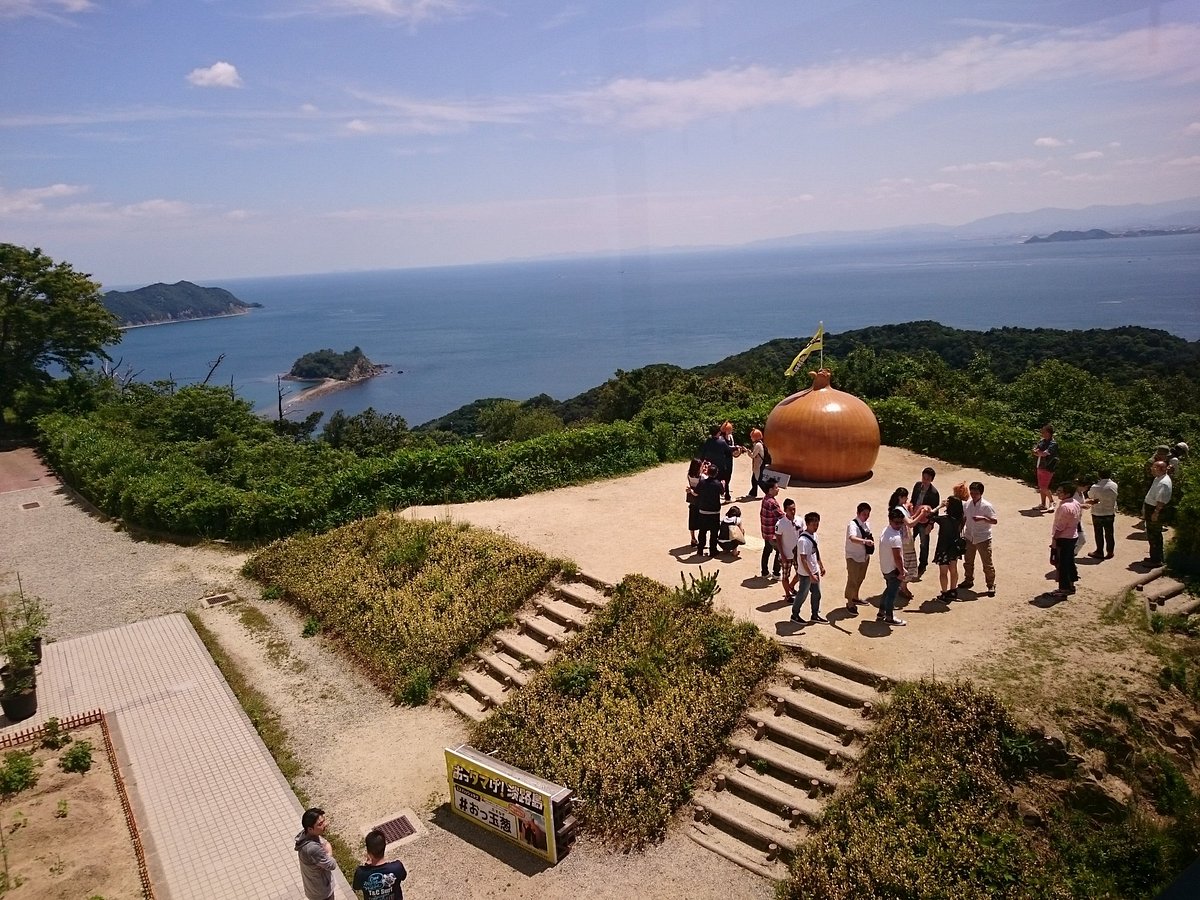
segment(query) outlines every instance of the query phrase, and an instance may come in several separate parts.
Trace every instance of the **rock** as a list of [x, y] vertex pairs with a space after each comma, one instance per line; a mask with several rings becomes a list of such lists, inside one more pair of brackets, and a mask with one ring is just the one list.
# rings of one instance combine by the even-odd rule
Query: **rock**
[[1096, 819], [1106, 821], [1118, 821], [1125, 817], [1133, 797], [1132, 788], [1122, 780], [1113, 776], [1107, 776], [1102, 779], [1089, 778], [1075, 785], [1069, 793], [1067, 799], [1075, 808]]
[[1037, 748], [1037, 760], [1041, 768], [1063, 771], [1073, 771], [1075, 766], [1072, 760], [1072, 756], [1067, 749], [1067, 739], [1065, 733], [1056, 726], [1049, 724], [1034, 724], [1031, 729], [1031, 735], [1035, 740]]

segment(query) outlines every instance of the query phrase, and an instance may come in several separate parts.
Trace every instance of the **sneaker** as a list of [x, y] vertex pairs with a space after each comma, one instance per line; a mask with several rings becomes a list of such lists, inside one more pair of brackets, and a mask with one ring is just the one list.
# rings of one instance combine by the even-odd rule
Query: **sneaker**
[[857, 605], [853, 602], [848, 602], [845, 608], [848, 614], [853, 616], [857, 616], [858, 612]]
[[959, 588], [965, 590], [969, 590], [973, 588], [974, 584], [973, 580], [969, 579], [962, 582], [958, 585]]
[[762, 571], [759, 576], [764, 579], [768, 579], [770, 578], [770, 574], [766, 571]]
[[996, 596], [996, 592], [994, 587], [988, 587], [987, 591], [985, 592], [984, 596], [991, 598]]
[[830, 621], [827, 618], [818, 613], [812, 616], [810, 620], [811, 623], [826, 624]]
[[1087, 553], [1088, 557], [1099, 560], [1104, 558], [1104, 554], [1100, 552], [1092, 552], [1088, 554]]
[[803, 624], [805, 620], [798, 616], [792, 615], [789, 620], [794, 623], [798, 623]]
[[907, 624], [906, 620], [895, 618], [890, 619], [884, 619], [885, 623], [892, 626], [906, 626]]
[[1114, 554], [1110, 552], [1111, 553], [1106, 553], [1104, 557], [1106, 559], [1112, 559], [1114, 556]]
[[886, 618], [883, 613], [879, 613], [876, 617], [876, 622], [885, 622]]

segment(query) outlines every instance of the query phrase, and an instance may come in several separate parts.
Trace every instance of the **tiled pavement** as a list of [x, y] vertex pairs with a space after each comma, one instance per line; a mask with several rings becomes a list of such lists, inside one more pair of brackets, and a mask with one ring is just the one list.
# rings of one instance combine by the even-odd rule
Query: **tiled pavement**
[[[105, 710], [143, 841], [156, 896], [164, 900], [248, 900], [301, 900], [303, 896], [293, 841], [303, 809], [184, 615], [174, 614], [46, 645], [38, 683], [39, 709], [36, 718], [9, 728], [17, 729], [46, 720], [99, 708]], [[352, 897], [344, 878], [335, 873], [338, 898]]]

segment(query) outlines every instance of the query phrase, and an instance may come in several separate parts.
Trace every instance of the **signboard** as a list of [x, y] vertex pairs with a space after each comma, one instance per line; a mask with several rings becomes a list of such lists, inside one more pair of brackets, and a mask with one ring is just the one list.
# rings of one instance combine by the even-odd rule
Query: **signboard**
[[788, 487], [790, 482], [790, 475], [786, 473], [776, 471], [767, 467], [763, 467], [760, 474], [759, 479], [760, 484], [769, 479], [775, 479], [781, 490]]
[[571, 797], [569, 790], [501, 762], [466, 744], [446, 749], [445, 753], [452, 808], [458, 814], [507, 839], [553, 864], [557, 863], [559, 852], [556, 839], [555, 805]]

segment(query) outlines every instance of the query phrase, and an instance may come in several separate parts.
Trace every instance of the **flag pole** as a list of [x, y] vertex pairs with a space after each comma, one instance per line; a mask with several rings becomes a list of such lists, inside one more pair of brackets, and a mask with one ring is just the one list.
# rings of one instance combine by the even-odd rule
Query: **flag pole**
[[823, 370], [824, 368], [824, 349], [823, 351], [824, 344], [823, 321], [819, 321], [819, 331], [822, 335], [820, 355], [820, 364], [819, 368]]

